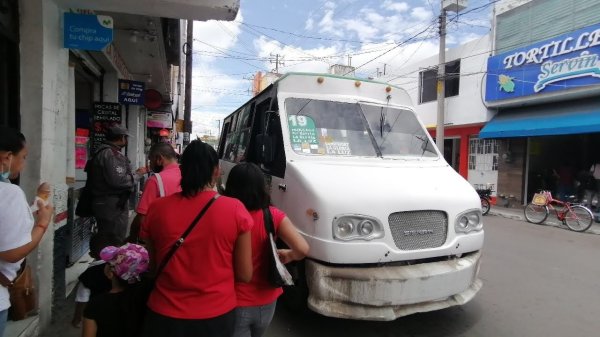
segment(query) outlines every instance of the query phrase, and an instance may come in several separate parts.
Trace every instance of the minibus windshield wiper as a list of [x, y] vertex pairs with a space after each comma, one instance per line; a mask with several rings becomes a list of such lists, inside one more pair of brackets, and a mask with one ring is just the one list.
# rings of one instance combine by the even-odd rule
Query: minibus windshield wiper
[[418, 139], [422, 142], [421, 147], [422, 151], [421, 158], [427, 150], [427, 152], [436, 153], [430, 149], [429, 148], [429, 138], [425, 136], [426, 137], [421, 137], [417, 135], [414, 135], [414, 137]]

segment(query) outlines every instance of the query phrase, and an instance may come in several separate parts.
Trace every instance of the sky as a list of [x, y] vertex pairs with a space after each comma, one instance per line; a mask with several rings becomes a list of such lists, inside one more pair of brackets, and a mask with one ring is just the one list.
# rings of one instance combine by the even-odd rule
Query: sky
[[[206, 134], [216, 136], [222, 119], [252, 98], [252, 78], [259, 71], [264, 73], [275, 70], [277, 56], [281, 62], [277, 65], [280, 74], [293, 71], [326, 73], [331, 65], [348, 63], [357, 68], [355, 76], [365, 78], [377, 78], [382, 81], [389, 81], [401, 74], [401, 69], [412, 63], [437, 54], [439, 49], [438, 22], [441, 0], [241, 0], [238, 14], [234, 21], [217, 21], [195, 22], [194, 28], [192, 91], [192, 111], [193, 133], [200, 136]], [[452, 48], [490, 33], [491, 16], [494, 0], [469, 0], [467, 8], [459, 14], [448, 13], [446, 46]]]

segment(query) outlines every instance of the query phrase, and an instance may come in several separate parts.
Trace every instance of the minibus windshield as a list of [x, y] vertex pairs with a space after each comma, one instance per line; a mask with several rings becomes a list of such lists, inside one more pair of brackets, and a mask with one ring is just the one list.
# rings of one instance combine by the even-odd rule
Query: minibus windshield
[[350, 103], [298, 98], [289, 98], [284, 101], [288, 119], [289, 135], [292, 148], [296, 153], [309, 155], [381, 157], [386, 158], [411, 157], [438, 157], [436, 152], [428, 137], [412, 112], [407, 110], [364, 103]]

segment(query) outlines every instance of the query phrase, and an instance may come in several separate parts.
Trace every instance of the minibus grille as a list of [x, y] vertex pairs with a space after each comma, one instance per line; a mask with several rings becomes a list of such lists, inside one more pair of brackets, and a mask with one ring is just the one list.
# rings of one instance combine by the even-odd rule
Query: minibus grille
[[398, 248], [402, 250], [415, 250], [439, 247], [445, 243], [447, 235], [448, 222], [446, 213], [441, 211], [427, 210], [423, 211], [416, 211], [398, 212], [390, 214], [388, 219], [391, 232], [395, 243]]

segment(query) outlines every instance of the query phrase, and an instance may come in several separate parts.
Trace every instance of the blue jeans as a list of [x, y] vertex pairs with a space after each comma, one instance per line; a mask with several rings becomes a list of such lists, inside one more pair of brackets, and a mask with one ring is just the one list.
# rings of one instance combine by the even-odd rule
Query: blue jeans
[[277, 301], [272, 302], [272, 303], [260, 306], [238, 307], [236, 310], [236, 322], [233, 337], [262, 337], [269, 325], [274, 315]]
[[3, 337], [5, 328], [6, 328], [8, 312], [8, 308], [4, 310], [0, 311], [0, 337]]

